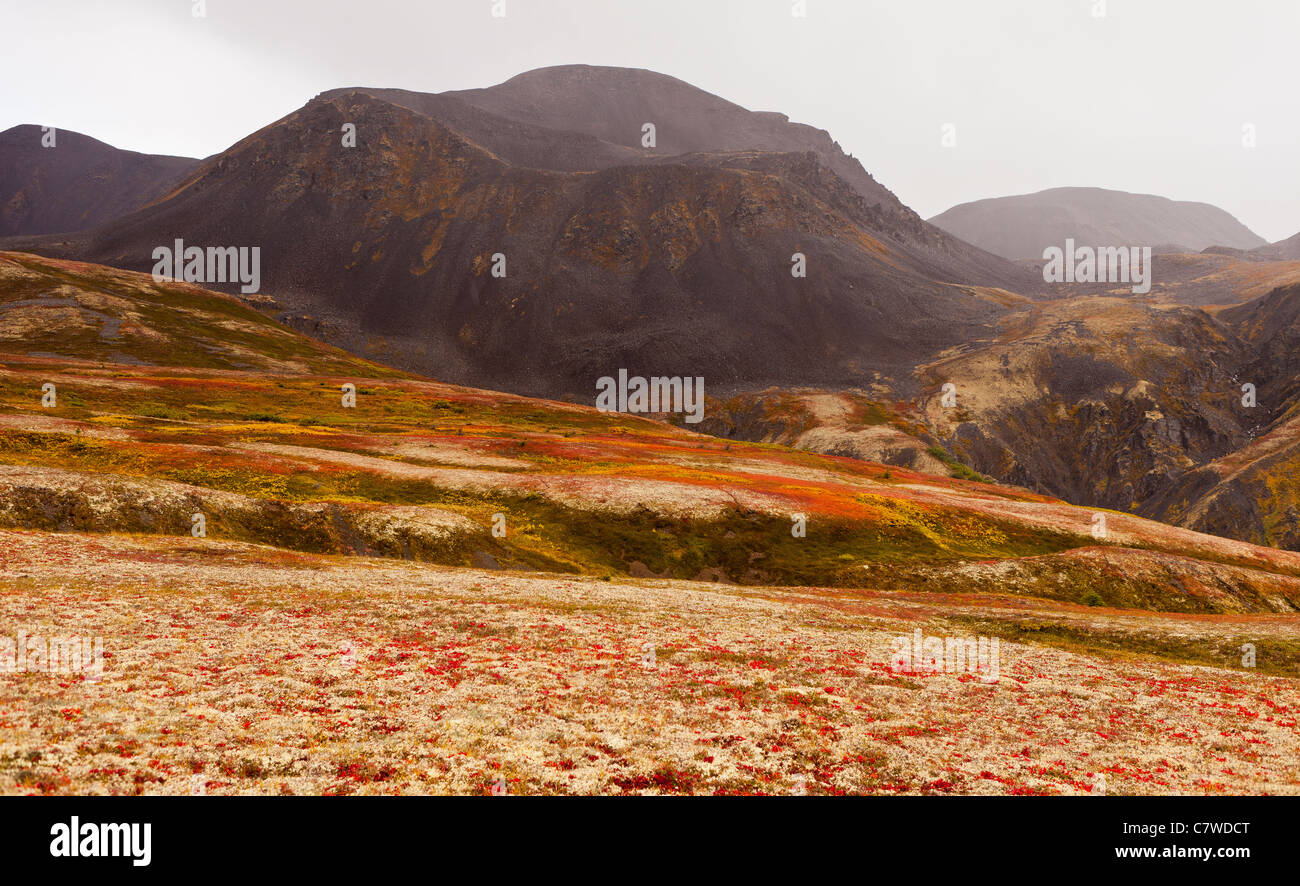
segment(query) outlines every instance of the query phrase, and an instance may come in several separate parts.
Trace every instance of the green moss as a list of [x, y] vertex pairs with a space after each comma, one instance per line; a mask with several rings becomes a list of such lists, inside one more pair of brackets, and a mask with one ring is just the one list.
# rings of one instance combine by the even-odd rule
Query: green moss
[[958, 460], [942, 446], [934, 445], [927, 450], [930, 455], [943, 462], [949, 469], [949, 475], [953, 478], [988, 483], [990, 479], [970, 468]]
[[851, 407], [847, 422], [848, 430], [858, 430], [864, 427], [878, 426], [892, 423], [895, 417], [887, 407], [880, 403], [856, 396], [850, 396]]
[[158, 402], [145, 402], [136, 407], [136, 414], [140, 416], [170, 420], [186, 420], [189, 414], [184, 410]]
[[[945, 620], [977, 635], [992, 636], [1011, 641], [1048, 646], [1082, 654], [1116, 657], [1140, 656], [1187, 664], [1201, 665], [1281, 676], [1293, 676], [1300, 671], [1300, 640], [1258, 639], [1247, 637], [1216, 642], [1200, 637], [1153, 629], [1152, 631], [1127, 630], [1094, 625], [1075, 626], [1038, 619], [1005, 619], [953, 616]], [[1256, 645], [1256, 668], [1243, 668], [1241, 647], [1245, 642]]]

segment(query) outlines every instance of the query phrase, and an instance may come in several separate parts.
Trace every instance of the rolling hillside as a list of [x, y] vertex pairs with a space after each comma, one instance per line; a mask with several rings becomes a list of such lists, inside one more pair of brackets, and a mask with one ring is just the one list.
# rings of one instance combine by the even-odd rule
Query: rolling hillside
[[[1300, 556], [1108, 511], [1100, 536], [1096, 512], [1025, 490], [770, 445], [723, 441], [644, 418], [428, 381], [365, 363], [298, 335], [226, 295], [103, 267], [9, 253], [0, 256], [0, 618], [34, 633], [104, 638], [102, 671], [59, 678], [23, 673], [0, 682], [0, 731], [28, 753], [0, 755], [0, 792], [35, 794], [252, 793], [709, 793], [1019, 794], [1296, 792], [1300, 739], [1289, 707], [1300, 657], [1293, 624], [1300, 607]], [[993, 648], [982, 673], [899, 666], [897, 643], [920, 632]], [[854, 402], [844, 429], [877, 427], [876, 406]], [[1213, 745], [1189, 745], [1188, 735], [1214, 735]], [[1243, 643], [1259, 654], [1244, 666]]]

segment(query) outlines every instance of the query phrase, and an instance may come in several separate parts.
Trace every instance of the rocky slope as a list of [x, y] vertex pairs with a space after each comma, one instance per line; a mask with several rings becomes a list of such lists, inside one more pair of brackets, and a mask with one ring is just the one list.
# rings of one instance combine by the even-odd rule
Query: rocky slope
[[[569, 64], [530, 71], [490, 88], [446, 92], [438, 98], [453, 98], [509, 120], [553, 130], [582, 133], [621, 150], [662, 157], [751, 151], [814, 154], [823, 165], [854, 190], [878, 217], [878, 227], [894, 247], [907, 253], [911, 262], [925, 266], [940, 279], [969, 284], [1015, 288], [1025, 282], [1022, 272], [923, 220], [875, 178], [826, 131], [791, 121], [783, 113], [750, 111], [672, 77], [647, 70]], [[647, 122], [656, 125], [656, 146], [650, 149], [642, 148], [642, 128]]]
[[1248, 357], [1236, 374], [1240, 382], [1254, 385], [1256, 406], [1240, 410], [1249, 414], [1249, 440], [1245, 446], [1199, 467], [1169, 486], [1168, 490], [1144, 506], [1141, 512], [1197, 529], [1291, 549], [1300, 549], [1300, 285], [1281, 288], [1260, 299], [1221, 312], [1219, 316], [1247, 344]]
[[[1292, 549], [1300, 547], [1297, 507], [1296, 411], [1300, 406], [1300, 287], [1293, 285], [1215, 315], [1179, 306], [1146, 304], [1123, 298], [1082, 298], [1035, 304], [1006, 319], [998, 342], [961, 352], [923, 368], [928, 393], [919, 400], [925, 424], [958, 457], [980, 472], [1081, 503], [1135, 512], [1206, 531]], [[944, 407], [940, 387], [955, 384], [956, 406]], [[1253, 402], [1242, 386], [1253, 386]]]
[[52, 260], [29, 254], [0, 252], [0, 350], [33, 358], [146, 365], [181, 365], [203, 368], [276, 372], [362, 372], [368, 375], [399, 375], [395, 372], [296, 334], [263, 315], [246, 301], [182, 283], [156, 283], [148, 276], [98, 265]]
[[[490, 89], [435, 95], [384, 89], [335, 89], [204, 163], [162, 200], [85, 235], [10, 240], [12, 247], [147, 271], [154, 247], [173, 243], [261, 246], [263, 291], [277, 299], [287, 322], [365, 356], [446, 379], [535, 394], [592, 398], [595, 379], [625, 367], [632, 375], [703, 375], [715, 389], [759, 383], [865, 384], [885, 373], [905, 383], [917, 359], [989, 333], [1002, 305], [964, 287], [973, 284], [999, 288], [1028, 286], [1033, 274], [928, 226], [824, 133], [773, 114], [751, 112], [664, 75], [625, 69], [576, 66], [535, 71]], [[654, 150], [640, 147], [641, 123], [656, 120], [664, 129]], [[793, 254], [807, 256], [807, 277], [792, 277]], [[357, 147], [342, 146], [342, 126], [357, 126]]]

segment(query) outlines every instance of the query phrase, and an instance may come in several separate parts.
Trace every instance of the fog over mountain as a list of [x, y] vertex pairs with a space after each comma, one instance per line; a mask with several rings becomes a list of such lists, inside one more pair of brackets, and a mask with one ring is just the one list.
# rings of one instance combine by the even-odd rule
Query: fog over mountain
[[[0, 58], [0, 129], [23, 123], [56, 124], [126, 149], [161, 155], [207, 157], [301, 106], [324, 88], [358, 84], [431, 92], [480, 89], [532, 70], [576, 63], [659, 70], [753, 110], [777, 112], [832, 133], [846, 151], [924, 218], [972, 200], [1078, 184], [1219, 205], [1268, 240], [1286, 239], [1297, 231], [1291, 209], [1300, 199], [1293, 159], [1300, 154], [1300, 118], [1285, 97], [1285, 84], [1300, 81], [1300, 61], [1291, 44], [1300, 26], [1300, 5], [1272, 0], [1239, 0], [1228, 17], [1214, 0], [1111, 1], [1099, 17], [1095, 0], [996, 0], [986, 3], [905, 3], [894, 0], [810, 0], [805, 18], [794, 18], [790, 2], [547, 0], [507, 0], [505, 17], [493, 17], [494, 0], [436, 3], [370, 0], [361, 16], [351, 0], [220, 0], [195, 19], [190, 2], [59, 0], [44, 3], [9, 0], [9, 42]], [[43, 48], [53, 33], [60, 39], [57, 65]], [[116, 52], [127, 40], [149, 51]], [[1240, 47], [1249, 47], [1250, 63], [1239, 61]], [[158, 77], [158, 71], [185, 71], [184, 76]]]

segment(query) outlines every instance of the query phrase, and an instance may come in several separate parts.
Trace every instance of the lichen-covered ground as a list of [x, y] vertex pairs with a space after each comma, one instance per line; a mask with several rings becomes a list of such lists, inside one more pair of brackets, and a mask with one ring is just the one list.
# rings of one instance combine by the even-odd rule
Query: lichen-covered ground
[[[31, 672], [0, 677], [0, 793], [489, 793], [888, 793], [1300, 793], [1300, 680], [1243, 668], [1210, 668], [1184, 663], [1198, 648], [1255, 643], [1262, 667], [1272, 644], [1295, 639], [1294, 619], [1275, 615], [1200, 616], [1117, 611], [1014, 597], [758, 588], [660, 580], [618, 581], [454, 569], [383, 560], [307, 555], [227, 541], [0, 532], [0, 624], [35, 634], [101, 636], [105, 652], [102, 678]], [[1001, 640], [997, 683], [971, 675], [895, 668], [896, 638], [913, 635], [968, 637], [987, 627], [1024, 629], [1023, 641]]]

